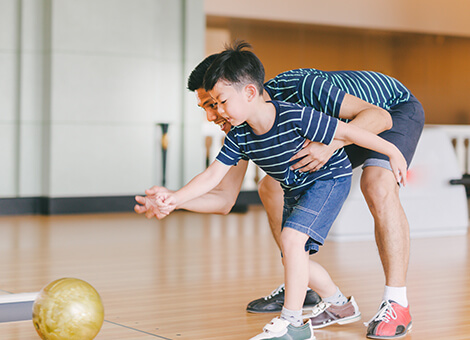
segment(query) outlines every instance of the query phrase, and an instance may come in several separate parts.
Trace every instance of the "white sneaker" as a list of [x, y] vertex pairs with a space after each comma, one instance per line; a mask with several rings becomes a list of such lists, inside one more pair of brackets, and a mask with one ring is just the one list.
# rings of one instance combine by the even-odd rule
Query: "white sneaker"
[[314, 332], [310, 320], [300, 327], [296, 327], [287, 321], [277, 317], [277, 318], [272, 319], [272, 321], [263, 328], [263, 333], [260, 334], [250, 339], [251, 340], [279, 339], [288, 340], [315, 340]]

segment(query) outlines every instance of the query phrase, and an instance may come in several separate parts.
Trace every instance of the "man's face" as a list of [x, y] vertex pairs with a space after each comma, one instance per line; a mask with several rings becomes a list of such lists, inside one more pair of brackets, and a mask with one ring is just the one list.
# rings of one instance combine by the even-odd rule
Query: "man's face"
[[231, 128], [231, 124], [224, 119], [218, 112], [217, 104], [211, 96], [202, 88], [200, 88], [195, 91], [198, 106], [202, 108], [206, 113], [206, 117], [209, 122], [213, 122], [221, 127], [221, 130], [227, 133]]

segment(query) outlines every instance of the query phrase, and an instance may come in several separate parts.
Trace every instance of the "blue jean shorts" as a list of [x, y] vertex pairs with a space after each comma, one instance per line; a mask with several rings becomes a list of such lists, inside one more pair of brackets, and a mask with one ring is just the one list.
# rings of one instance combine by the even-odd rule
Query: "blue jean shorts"
[[315, 253], [319, 250], [319, 246], [324, 244], [325, 240], [332, 225], [340, 211], [349, 193], [351, 184], [351, 176], [347, 176], [336, 179], [315, 181], [308, 189], [298, 196], [284, 198], [283, 221], [282, 226], [294, 229], [310, 236], [305, 245], [305, 250], [311, 254]]
[[[388, 110], [392, 118], [393, 124], [392, 128], [378, 135], [395, 145], [401, 152], [405, 158], [409, 167], [413, 157], [424, 126], [425, 119], [424, 110], [420, 102], [411, 94], [410, 99], [406, 102], [395, 105]], [[363, 168], [369, 166], [378, 166], [391, 170], [388, 157], [382, 154], [354, 145], [345, 146], [345, 150], [354, 168], [362, 164]]]

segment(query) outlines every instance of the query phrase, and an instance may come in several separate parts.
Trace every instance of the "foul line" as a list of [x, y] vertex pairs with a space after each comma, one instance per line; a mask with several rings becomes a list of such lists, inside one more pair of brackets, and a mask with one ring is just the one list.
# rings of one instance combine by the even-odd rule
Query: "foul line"
[[145, 334], [149, 335], [162, 339], [168, 340], [172, 340], [172, 339], [161, 336], [151, 333], [144, 331], [128, 326], [124, 325], [114, 322], [108, 320], [104, 320], [105, 322], [116, 325], [122, 327], [139, 332]]

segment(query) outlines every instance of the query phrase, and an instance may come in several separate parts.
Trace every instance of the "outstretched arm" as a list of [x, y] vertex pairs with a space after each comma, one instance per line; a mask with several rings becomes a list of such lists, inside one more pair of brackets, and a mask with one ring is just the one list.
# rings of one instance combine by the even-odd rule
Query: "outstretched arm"
[[[392, 127], [392, 120], [390, 114], [385, 110], [379, 107], [366, 102], [361, 99], [351, 95], [346, 94], [341, 105], [339, 113], [340, 118], [352, 120], [348, 123], [357, 126], [374, 134], [378, 134]], [[302, 171], [315, 171], [321, 168], [331, 157], [334, 152], [340, 148], [351, 143], [340, 139], [336, 139], [328, 145], [314, 142], [306, 141], [304, 148], [295, 155], [292, 159], [302, 159], [292, 166], [295, 169], [302, 168]]]
[[237, 199], [242, 186], [244, 177], [248, 166], [248, 161], [240, 160], [237, 166], [232, 166], [219, 184], [212, 190], [204, 195], [178, 206], [177, 209], [183, 209], [203, 213], [207, 213], [228, 214], [234, 205]]
[[[176, 209], [183, 209], [201, 213], [224, 214], [228, 214], [235, 203], [241, 188], [248, 164], [248, 161], [240, 160], [237, 166], [233, 166], [215, 188], [207, 193], [185, 203], [176, 206]], [[162, 214], [155, 205], [151, 204], [156, 200], [156, 195], [163, 192], [168, 192], [169, 190], [163, 187], [155, 186], [145, 191], [145, 196], [136, 196], [137, 203], [134, 208], [137, 213], [144, 214], [148, 218], [155, 217], [159, 219], [164, 218], [167, 214]]]
[[230, 169], [232, 167], [215, 160], [208, 168], [198, 175], [193, 178], [190, 182], [175, 192], [164, 192], [157, 195], [156, 201], [159, 210], [168, 213], [174, 210], [177, 206], [181, 206], [188, 202], [205, 194], [206, 194], [215, 188], [221, 181]]

